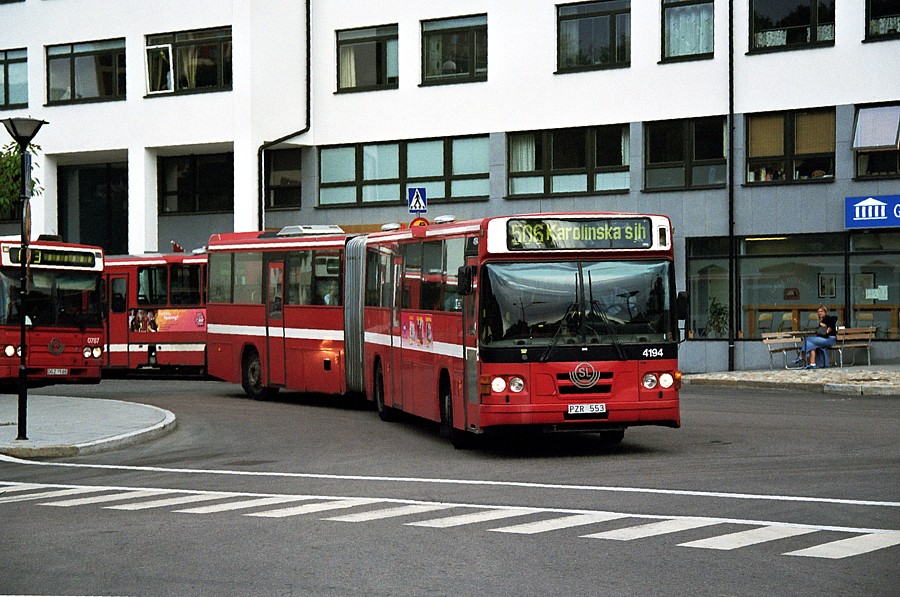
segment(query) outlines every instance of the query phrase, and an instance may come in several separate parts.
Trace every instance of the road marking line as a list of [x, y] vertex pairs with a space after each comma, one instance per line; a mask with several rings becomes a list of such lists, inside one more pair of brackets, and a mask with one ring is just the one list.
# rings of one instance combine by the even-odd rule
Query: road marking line
[[546, 520], [500, 528], [490, 529], [490, 531], [496, 532], [522, 534], [533, 534], [585, 525], [619, 519], [627, 517], [627, 514], [605, 513], [597, 513], [593, 514], [578, 514]]
[[170, 493], [169, 491], [155, 490], [144, 490], [142, 491], [129, 491], [110, 494], [50, 502], [39, 504], [46, 506], [56, 506], [63, 507], [76, 506], [109, 502], [137, 498], [147, 497]]
[[389, 508], [334, 517], [324, 519], [324, 520], [346, 522], [364, 522], [396, 517], [433, 511], [447, 509], [451, 506], [420, 504], [407, 505]]
[[11, 493], [15, 492], [32, 490], [41, 488], [43, 487], [39, 485], [25, 484], [26, 485], [14, 486], [0, 486], [0, 495], [7, 493]]
[[672, 533], [719, 524], [715, 520], [685, 517], [629, 527], [587, 535], [583, 535], [583, 537], [626, 541]]
[[263, 506], [274, 505], [299, 501], [313, 499], [308, 496], [287, 496], [285, 497], [265, 497], [221, 504], [176, 510], [174, 512], [182, 513], [201, 514], [224, 512]]
[[722, 550], [730, 550], [771, 541], [817, 532], [815, 529], [808, 529], [779, 526], [757, 528], [679, 544], [680, 546]]
[[496, 509], [424, 521], [418, 522], [406, 523], [407, 525], [434, 528], [447, 528], [482, 522], [514, 517], [540, 512], [540, 509], [522, 508], [509, 508], [507, 509]]
[[0, 454], [0, 461], [33, 466], [44, 466], [173, 473], [234, 476], [313, 479], [401, 483], [435, 484], [498, 487], [511, 487], [531, 489], [553, 489], [621, 493], [632, 493], [732, 499], [835, 504], [869, 506], [900, 507], [900, 502], [802, 496], [753, 494], [691, 490], [662, 489], [634, 487], [600, 486], [544, 483], [435, 478], [367, 476], [361, 475], [342, 475], [303, 473], [176, 468], [78, 463], [32, 461]]
[[891, 534], [867, 534], [827, 543], [812, 547], [782, 554], [784, 555], [823, 558], [830, 559], [840, 559], [858, 555], [885, 548], [900, 544], [900, 532]]
[[216, 494], [198, 494], [174, 497], [135, 503], [122, 504], [111, 506], [106, 506], [105, 509], [128, 510], [140, 510], [172, 506], [203, 501], [207, 501], [231, 497], [225, 494], [218, 493]]
[[35, 493], [5, 497], [0, 498], [0, 503], [7, 503], [25, 501], [46, 498], [60, 497], [91, 492], [102, 491], [101, 489], [90, 487], [81, 487], [83, 488], [60, 489]]
[[265, 517], [271, 517], [276, 518], [292, 516], [357, 506], [380, 502], [382, 500], [371, 498], [351, 498], [332, 501], [273, 510], [247, 514], [244, 516]]

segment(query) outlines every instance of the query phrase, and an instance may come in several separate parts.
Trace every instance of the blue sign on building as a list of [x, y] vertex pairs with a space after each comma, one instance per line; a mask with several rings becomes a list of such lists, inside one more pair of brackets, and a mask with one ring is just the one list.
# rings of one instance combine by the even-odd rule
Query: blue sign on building
[[422, 187], [411, 187], [407, 189], [408, 209], [409, 213], [414, 214], [421, 214], [427, 212], [427, 201], [426, 188]]
[[900, 195], [891, 195], [887, 196], [851, 197], [845, 198], [845, 228], [867, 228], [900, 227]]

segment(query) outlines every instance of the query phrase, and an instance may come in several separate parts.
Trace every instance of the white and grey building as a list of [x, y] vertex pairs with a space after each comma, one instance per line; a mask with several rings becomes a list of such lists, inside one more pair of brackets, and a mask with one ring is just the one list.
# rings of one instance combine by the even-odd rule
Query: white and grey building
[[[120, 0], [0, 0], [0, 118], [30, 116], [48, 121], [35, 139], [41, 195], [32, 202], [34, 231], [101, 246], [113, 254], [201, 247], [211, 233], [308, 224], [340, 224], [360, 231], [410, 219], [407, 190], [425, 188], [428, 218], [451, 214], [463, 219], [510, 213], [588, 210], [661, 213], [674, 222], [679, 287], [690, 291], [692, 309], [680, 365], [686, 372], [761, 367], [769, 362], [758, 336], [763, 329], [805, 328], [821, 303], [838, 314], [841, 325], [877, 325], [876, 363], [900, 358], [900, 0], [464, 0], [427, 2], [347, 0]], [[6, 210], [0, 233], [18, 232], [16, 210]]]

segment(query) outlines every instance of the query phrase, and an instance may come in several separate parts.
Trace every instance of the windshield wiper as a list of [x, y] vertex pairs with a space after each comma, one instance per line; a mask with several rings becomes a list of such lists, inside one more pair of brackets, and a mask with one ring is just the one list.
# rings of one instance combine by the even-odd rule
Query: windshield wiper
[[557, 345], [561, 336], [562, 329], [567, 325], [568, 318], [575, 313], [578, 308], [577, 293], [576, 294], [576, 300], [570, 304], [562, 318], [548, 346], [539, 358], [539, 362], [546, 362]]
[[608, 317], [605, 310], [593, 296], [593, 290], [591, 273], [589, 270], [588, 274], [589, 296], [589, 301], [591, 309], [591, 314], [597, 315], [603, 322], [607, 329], [609, 335], [616, 350], [618, 357], [622, 360], [626, 360], [626, 356], [612, 324]]

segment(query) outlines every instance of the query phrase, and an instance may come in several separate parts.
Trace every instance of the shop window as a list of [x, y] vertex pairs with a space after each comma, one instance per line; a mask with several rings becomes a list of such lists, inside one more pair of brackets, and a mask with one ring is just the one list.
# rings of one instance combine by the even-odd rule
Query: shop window
[[558, 72], [567, 72], [630, 66], [630, 47], [631, 43], [630, 20], [630, 0], [603, 0], [603, 1], [569, 4], [557, 6], [558, 48]]
[[0, 109], [26, 107], [28, 103], [27, 64], [27, 51], [23, 48], [13, 50], [0, 50]]
[[751, 0], [751, 32], [750, 47], [751, 51], [763, 51], [800, 48], [814, 46], [833, 45], [835, 37], [835, 0]]
[[341, 31], [337, 31], [338, 71], [338, 91], [362, 91], [378, 89], [397, 88], [398, 84], [398, 29], [396, 24], [388, 26]]
[[449, 19], [426, 21], [422, 22], [423, 58], [423, 84], [440, 84], [479, 81], [487, 80], [488, 65], [487, 24], [487, 15], [478, 15]]
[[48, 104], [74, 103], [84, 101], [125, 99], [126, 88], [125, 39], [116, 39], [103, 41], [48, 46], [46, 50], [47, 56], [47, 76]]
[[847, 325], [876, 327], [875, 338], [900, 339], [900, 231], [867, 231], [851, 235], [849, 263], [850, 293], [850, 320]]
[[215, 90], [230, 90], [232, 86], [232, 50], [231, 27], [220, 28], [151, 35], [146, 37], [147, 90], [149, 94], [208, 91]]
[[872, 41], [887, 39], [895, 39], [900, 37], [900, 3], [896, 0], [866, 0], [866, 20], [867, 24], [866, 39]]
[[853, 149], [856, 153], [856, 176], [861, 178], [876, 177], [895, 177], [900, 175], [900, 104], [895, 105], [872, 107], [862, 107], [857, 110], [854, 132]]
[[685, 59], [712, 58], [714, 50], [714, 3], [710, 0], [662, 0], [663, 22], [663, 59]]
[[159, 209], [162, 214], [202, 213], [232, 211], [234, 203], [234, 157], [231, 153], [182, 156], [167, 156], [158, 158], [159, 190]]
[[706, 188], [724, 186], [727, 174], [725, 117], [711, 117], [691, 120], [684, 119], [647, 123], [645, 127], [647, 148], [645, 174], [646, 178], [645, 189]]
[[266, 155], [266, 193], [268, 208], [299, 208], [301, 204], [302, 149], [281, 149], [279, 150], [267, 150]]
[[748, 150], [747, 171], [747, 183], [756, 183], [834, 179], [835, 158], [835, 110], [827, 109], [753, 115], [747, 116], [747, 146]]
[[592, 193], [628, 190], [630, 182], [629, 161], [630, 148], [629, 127], [625, 124], [585, 128], [559, 129], [508, 134], [509, 195]]

